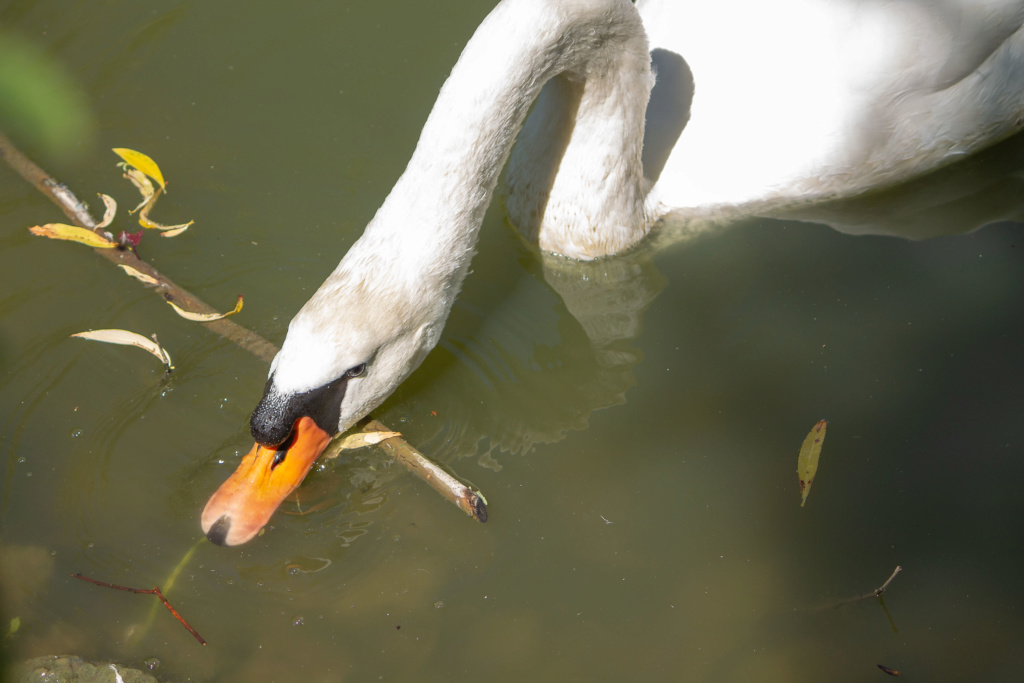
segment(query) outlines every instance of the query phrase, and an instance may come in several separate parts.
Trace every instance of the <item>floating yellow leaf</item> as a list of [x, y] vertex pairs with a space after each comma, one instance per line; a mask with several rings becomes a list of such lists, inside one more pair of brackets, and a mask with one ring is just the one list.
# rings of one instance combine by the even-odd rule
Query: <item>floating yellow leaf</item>
[[800, 488], [802, 496], [800, 507], [804, 506], [816, 473], [823, 441], [825, 437], [827, 422], [823, 420], [817, 422], [805, 439], [800, 449], [798, 459], [798, 473]]
[[96, 227], [99, 228], [105, 228], [110, 224], [115, 216], [117, 208], [117, 204], [115, 200], [108, 195], [99, 192], [98, 196], [103, 200], [105, 207], [105, 211], [103, 219]]
[[66, 224], [53, 223], [40, 226], [34, 226], [28, 229], [35, 235], [56, 239], [78, 242], [94, 248], [117, 248], [117, 243], [111, 241], [91, 230]]
[[150, 177], [154, 179], [166, 192], [165, 182], [160, 169], [154, 160], [148, 156], [140, 152], [125, 148], [113, 148], [113, 152], [123, 159], [126, 163]]
[[122, 163], [121, 165], [124, 170], [124, 177], [130, 181], [136, 186], [143, 198], [139, 204], [128, 212], [131, 214], [148, 205], [155, 196], [155, 190], [149, 178], [137, 170]]
[[70, 336], [91, 340], [115, 344], [136, 346], [145, 350], [160, 359], [169, 371], [173, 369], [171, 359], [167, 351], [160, 346], [154, 339], [150, 339], [129, 331], [120, 329], [103, 329], [73, 334]]
[[186, 311], [178, 306], [173, 302], [168, 300], [167, 303], [182, 317], [193, 321], [202, 322], [209, 322], [221, 319], [239, 312], [243, 307], [243, 297], [239, 295], [235, 308], [231, 311], [224, 313], [214, 313], [210, 314], [202, 313], [197, 313]]
[[118, 267], [124, 270], [130, 276], [147, 284], [156, 285], [160, 284], [158, 280], [130, 266], [123, 264], [119, 264]]
[[389, 438], [401, 436], [400, 432], [375, 431], [352, 434], [348, 435], [338, 444], [337, 449], [340, 450], [354, 449], [377, 444]]

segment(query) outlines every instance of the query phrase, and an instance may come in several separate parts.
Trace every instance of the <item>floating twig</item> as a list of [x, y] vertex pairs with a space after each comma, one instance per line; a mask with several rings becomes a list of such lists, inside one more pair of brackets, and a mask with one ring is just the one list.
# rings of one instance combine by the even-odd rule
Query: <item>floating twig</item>
[[71, 577], [100, 586], [138, 594], [149, 594], [156, 595], [162, 603], [174, 616], [197, 640], [200, 644], [205, 646], [207, 643], [198, 633], [180, 614], [169, 602], [164, 596], [159, 587], [148, 589], [133, 588], [105, 582], [85, 576], [79, 573], [73, 573]]
[[[421, 454], [401, 437], [395, 436], [383, 440], [380, 444], [384, 451], [403, 465], [411, 472], [429, 484], [446, 499], [457, 506], [468, 515], [481, 522], [487, 522], [486, 501], [481, 493], [462, 483], [439, 466]], [[389, 432], [388, 427], [378, 421], [371, 418], [363, 427], [368, 431]]]
[[890, 577], [883, 583], [883, 585], [876, 589], [873, 593], [874, 596], [879, 597], [882, 595], [897, 575], [902, 571], [902, 567], [898, 565], [894, 570]]
[[[902, 566], [897, 566], [888, 579], [879, 587], [868, 593], [836, 602], [817, 608], [819, 610], [823, 610], [835, 608], [863, 600], [873, 598], [878, 598], [888, 617], [888, 611], [885, 607], [882, 596], [893, 580], [902, 570]], [[894, 631], [896, 624], [892, 624]], [[889, 616], [891, 624], [893, 620]]]

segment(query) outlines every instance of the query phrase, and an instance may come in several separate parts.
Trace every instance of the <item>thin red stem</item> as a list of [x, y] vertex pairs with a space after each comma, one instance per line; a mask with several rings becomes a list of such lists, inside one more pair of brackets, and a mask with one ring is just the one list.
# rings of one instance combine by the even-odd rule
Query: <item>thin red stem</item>
[[99, 586], [125, 591], [138, 594], [150, 594], [155, 595], [160, 599], [162, 603], [174, 616], [197, 640], [201, 644], [205, 646], [207, 643], [198, 633], [180, 614], [169, 602], [162, 593], [159, 587], [155, 587], [151, 589], [134, 588], [105, 582], [85, 576], [79, 573], [73, 573], [70, 577], [92, 583]]

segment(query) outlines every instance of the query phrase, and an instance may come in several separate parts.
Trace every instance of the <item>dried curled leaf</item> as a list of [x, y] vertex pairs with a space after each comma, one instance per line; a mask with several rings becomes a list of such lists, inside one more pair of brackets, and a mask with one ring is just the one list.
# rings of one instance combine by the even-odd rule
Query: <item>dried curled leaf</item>
[[164, 236], [171, 237], [178, 235], [185, 231], [195, 221], [174, 225], [164, 225], [156, 222], [149, 218], [149, 213], [154, 208], [163, 188], [147, 195], [147, 187], [152, 190], [152, 186], [143, 175], [141, 179], [145, 183], [140, 183], [137, 176], [132, 177], [126, 174], [139, 189], [145, 200], [134, 210], [140, 210], [138, 222], [144, 228], [153, 229], [164, 231]]
[[124, 160], [129, 165], [140, 171], [154, 180], [166, 191], [165, 182], [160, 169], [154, 160], [147, 155], [137, 151], [126, 148], [113, 148], [112, 151]]
[[129, 331], [120, 329], [102, 329], [73, 334], [70, 336], [96, 341], [114, 344], [135, 346], [143, 349], [155, 356], [163, 362], [169, 372], [174, 369], [169, 353], [154, 340]]
[[114, 248], [118, 246], [116, 242], [111, 241], [91, 230], [75, 226], [57, 223], [46, 224], [46, 225], [29, 227], [30, 231], [35, 235], [55, 239], [78, 242], [94, 248]]
[[189, 320], [200, 322], [209, 322], [222, 319], [239, 312], [243, 307], [243, 297], [239, 296], [234, 309], [225, 313], [213, 313], [209, 314], [203, 313], [197, 313], [186, 311], [170, 300], [166, 301], [180, 316]]
[[118, 267], [120, 268], [130, 276], [147, 284], [156, 285], [160, 284], [158, 280], [130, 266], [123, 264], [119, 264]]
[[802, 497], [800, 507], [804, 506], [816, 473], [823, 441], [825, 437], [827, 422], [824, 420], [817, 422], [805, 439], [800, 449], [798, 460], [798, 476]]
[[377, 444], [389, 438], [401, 436], [399, 432], [373, 431], [351, 434], [347, 436], [338, 444], [337, 449], [342, 450], [355, 449]]
[[149, 204], [156, 197], [156, 193], [151, 181], [141, 172], [122, 163], [121, 165], [124, 170], [123, 176], [130, 181], [136, 186], [143, 198], [141, 202], [129, 212], [130, 214], [138, 211]]
[[117, 204], [115, 200], [107, 194], [99, 193], [98, 195], [104, 203], [105, 207], [105, 212], [102, 221], [95, 227], [100, 228], [105, 228], [110, 224], [115, 216], [117, 208]]
[[181, 226], [172, 228], [164, 229], [159, 233], [161, 237], [169, 238], [174, 237], [179, 235], [188, 229], [188, 227], [195, 221], [190, 221], [189, 223]]
[[138, 222], [143, 228], [155, 229], [163, 231], [173, 232], [178, 235], [195, 222], [193, 220], [183, 224], [173, 225], [164, 225], [151, 220], [147, 215], [155, 203], [155, 201], [146, 204], [140, 212]]

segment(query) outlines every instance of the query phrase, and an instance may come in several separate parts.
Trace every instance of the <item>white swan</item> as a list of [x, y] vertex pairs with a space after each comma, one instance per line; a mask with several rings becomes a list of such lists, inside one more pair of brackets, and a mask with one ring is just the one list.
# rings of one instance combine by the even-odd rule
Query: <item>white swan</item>
[[202, 527], [212, 541], [233, 546], [257, 534], [283, 498], [298, 485], [335, 431], [345, 430], [382, 402], [420, 363], [437, 342], [470, 263], [481, 221], [506, 162], [506, 206], [514, 224], [543, 250], [583, 260], [615, 254], [643, 240], [658, 217], [747, 212], [850, 195], [920, 174], [1019, 130], [1024, 114], [1024, 3], [1020, 0], [877, 1], [873, 0], [812, 0], [713, 2], [598, 0], [503, 0], [480, 25], [441, 90], [408, 166], [363, 234], [292, 322], [250, 426], [258, 444], [203, 510]]

